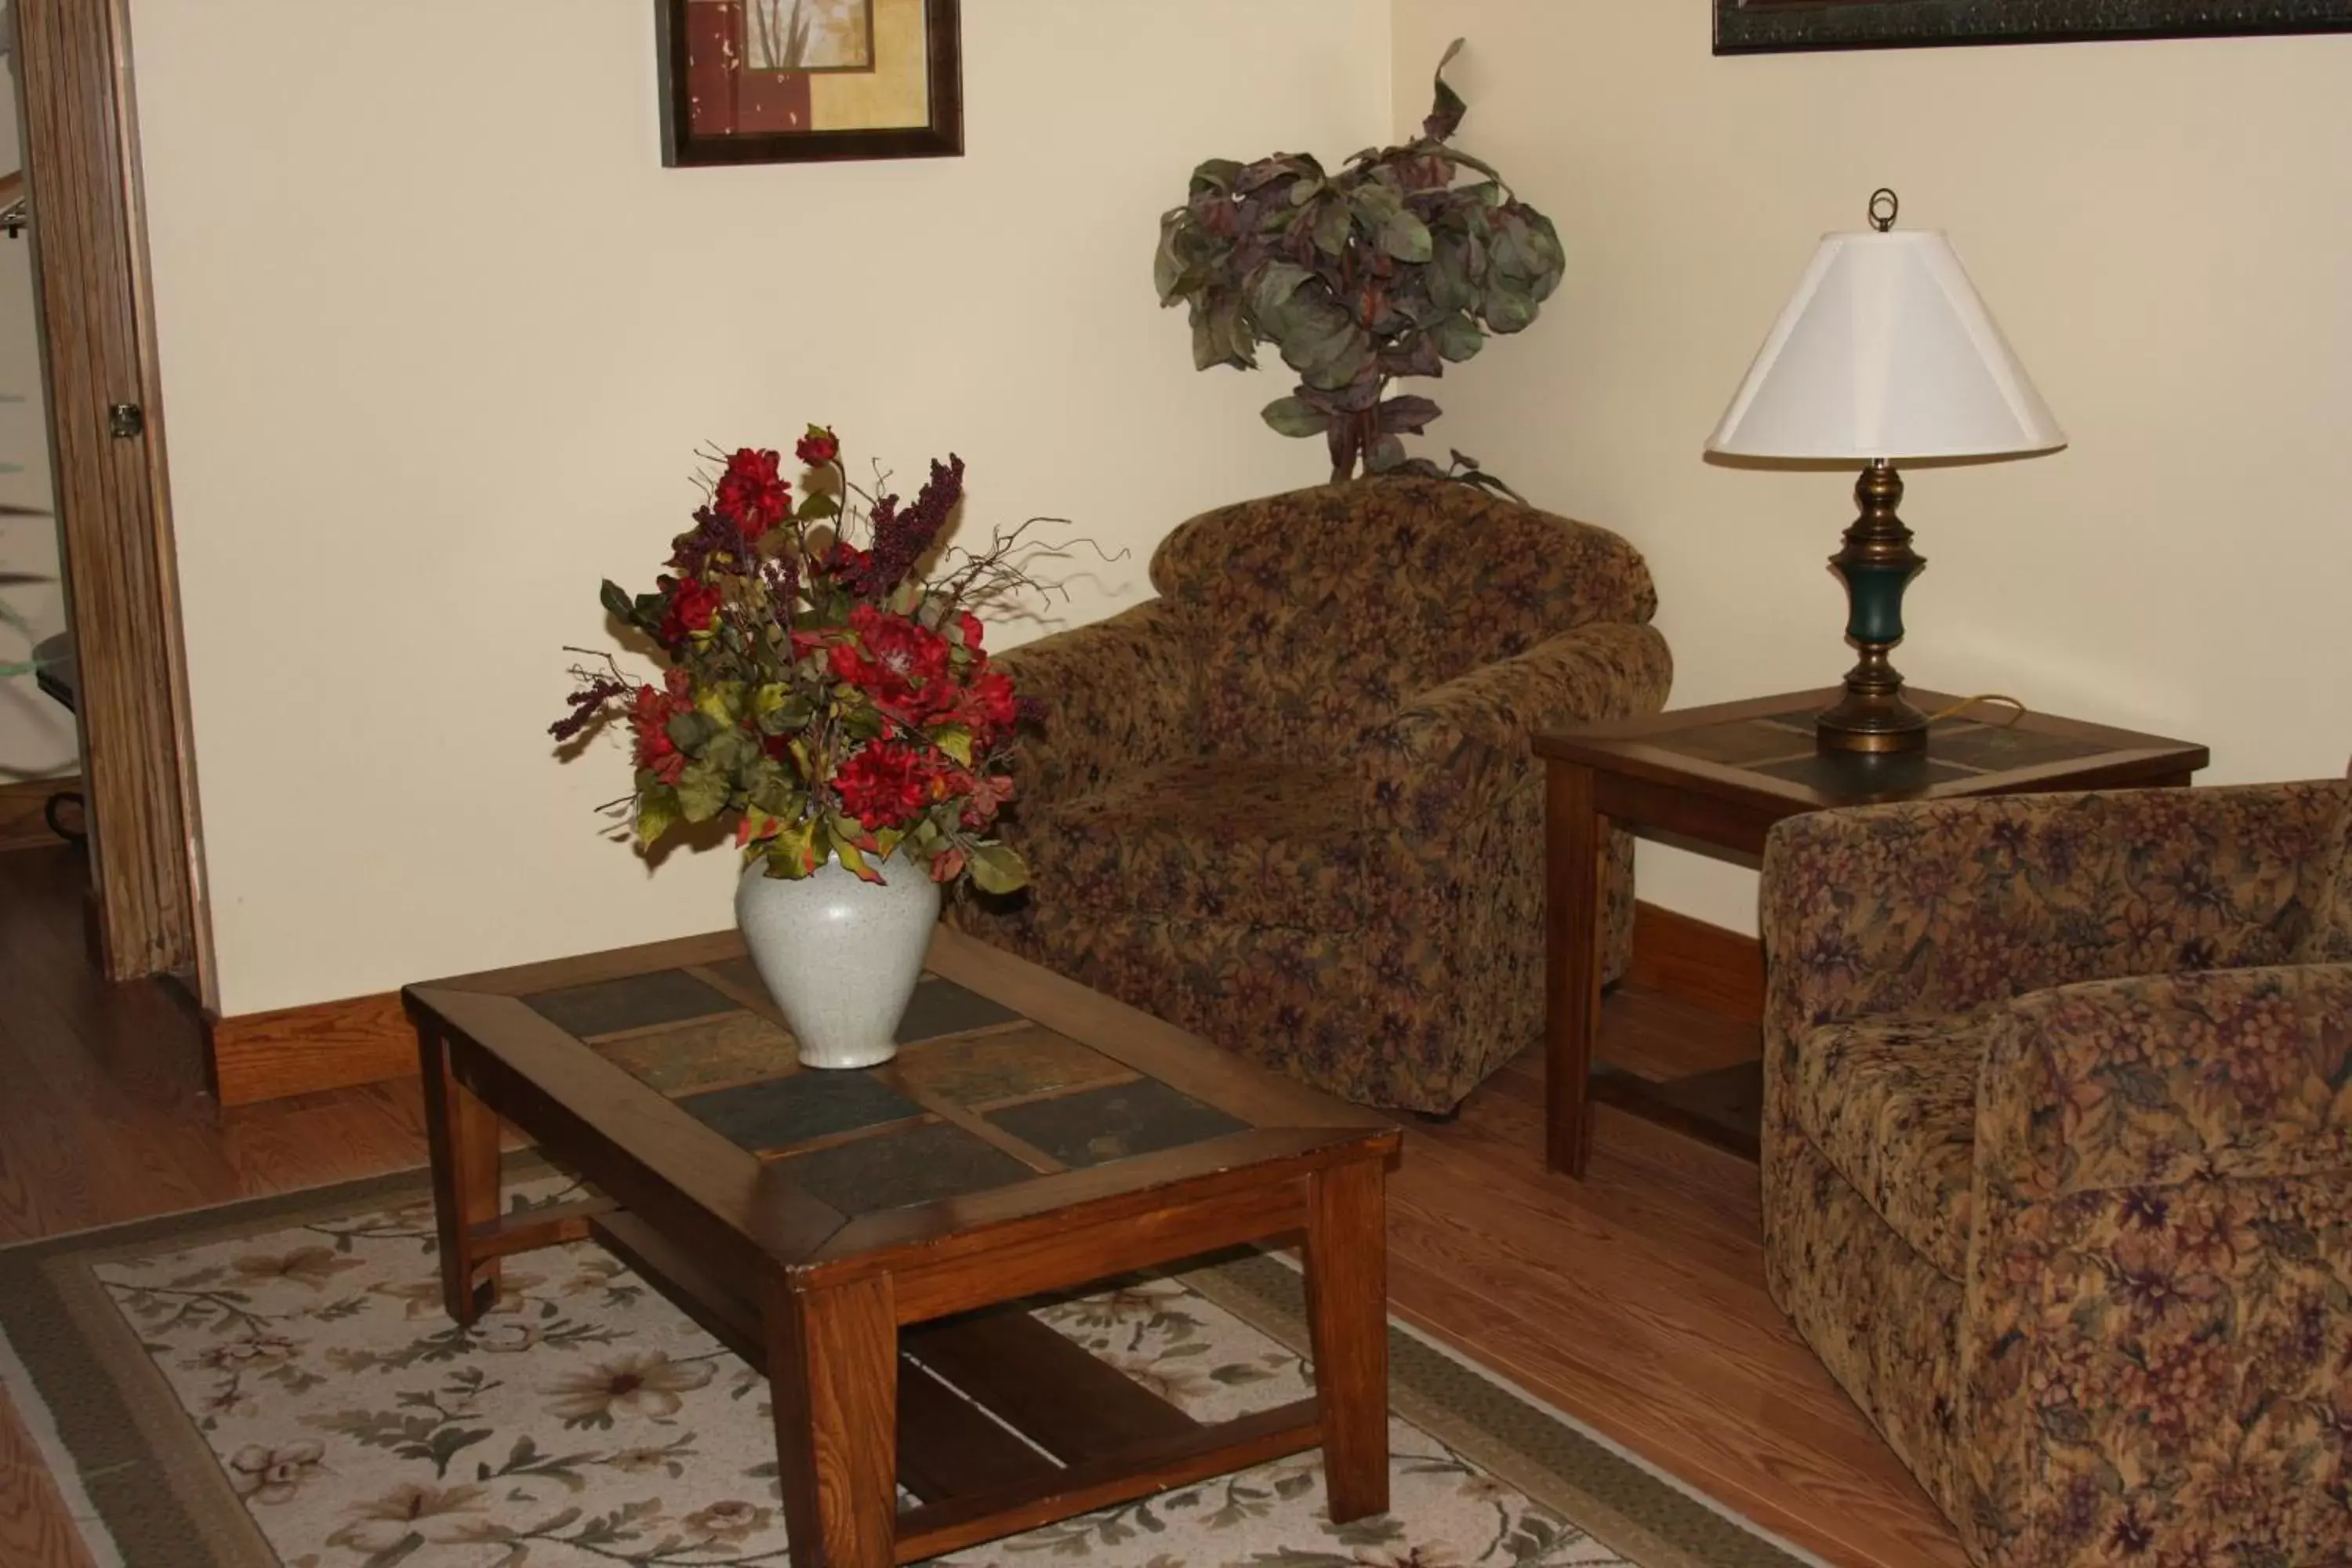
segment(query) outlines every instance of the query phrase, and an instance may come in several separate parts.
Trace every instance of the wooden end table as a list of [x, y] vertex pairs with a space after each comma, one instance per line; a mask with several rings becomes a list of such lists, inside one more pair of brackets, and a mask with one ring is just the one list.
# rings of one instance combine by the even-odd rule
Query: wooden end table
[[[1601, 878], [1612, 827], [1754, 867], [1773, 823], [1800, 813], [1868, 803], [2063, 790], [2186, 785], [2210, 759], [2204, 746], [2031, 711], [2010, 725], [2006, 710], [1985, 704], [1932, 725], [1925, 751], [1880, 755], [1818, 751], [1811, 720], [1842, 691], [1834, 687], [1707, 706], [1538, 735], [1533, 744], [1547, 772], [1547, 1158], [1550, 1169], [1581, 1178], [1591, 1146], [1591, 1105], [1596, 1100], [1688, 1132], [1751, 1159], [1758, 1157], [1761, 1062], [1663, 1083], [1592, 1064], [1600, 1000]], [[1912, 703], [1934, 713], [1958, 700], [1913, 689]]]
[[[404, 997], [419, 1036], [446, 1310], [468, 1324], [493, 1302], [503, 1258], [594, 1237], [771, 1381], [786, 1528], [798, 1568], [887, 1568], [1320, 1445], [1334, 1521], [1384, 1511], [1388, 1489], [1384, 1177], [1402, 1136], [1386, 1120], [1266, 1072], [1160, 1021], [943, 927], [887, 1065], [847, 1072], [798, 1068], [793, 1041], [733, 932], [409, 987]], [[1303, 1232], [1316, 1394], [1281, 1407], [1207, 1426], [1009, 1302], [1223, 1247]], [[504, 1212], [498, 1144], [504, 1118], [603, 1195], [553, 1211]]]

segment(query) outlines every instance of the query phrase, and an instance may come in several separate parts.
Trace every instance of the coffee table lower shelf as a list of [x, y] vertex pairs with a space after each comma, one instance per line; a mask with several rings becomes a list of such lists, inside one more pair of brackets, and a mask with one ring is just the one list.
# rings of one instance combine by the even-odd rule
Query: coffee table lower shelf
[[[1319, 1403], [1314, 1396], [1219, 1424], [1202, 1424], [1016, 1306], [1005, 1306], [908, 1327], [899, 1333], [896, 1430], [898, 1482], [917, 1502], [898, 1514], [894, 1555], [898, 1563], [912, 1562], [1315, 1447], [1323, 1441]], [[683, 1311], [762, 1374], [769, 1371], [760, 1309], [717, 1280], [647, 1223], [617, 1208], [587, 1218], [587, 1231]]]

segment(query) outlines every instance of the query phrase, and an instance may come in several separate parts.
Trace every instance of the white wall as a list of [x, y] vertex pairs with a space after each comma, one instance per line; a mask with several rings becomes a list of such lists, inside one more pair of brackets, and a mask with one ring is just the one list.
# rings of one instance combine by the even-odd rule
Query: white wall
[[956, 160], [667, 172], [658, 165], [653, 25], [645, 0], [134, 0], [133, 37], [197, 754], [223, 1009], [231, 1015], [386, 989], [414, 979], [714, 928], [729, 921], [730, 857], [675, 858], [656, 874], [599, 836], [591, 807], [627, 787], [618, 749], [559, 767], [542, 733], [567, 687], [562, 644], [600, 644], [599, 576], [647, 583], [690, 505], [697, 445], [780, 444], [817, 417], [910, 476], [951, 446], [969, 459], [974, 520], [1060, 513], [1132, 557], [1075, 581], [1067, 618], [1087, 620], [1145, 595], [1148, 550], [1172, 523], [1207, 505], [1320, 478], [1319, 451], [1271, 436], [1255, 419], [1274, 379], [1192, 373], [1182, 313], [1156, 310], [1148, 273], [1156, 221], [1201, 157], [1303, 147], [1341, 155], [1378, 138], [1388, 118], [1386, 11], [1363, 0], [972, 0], [963, 26], [969, 156]]
[[[1846, 667], [1841, 594], [1822, 566], [1852, 511], [1845, 475], [1722, 468], [1702, 462], [1701, 446], [1823, 230], [1859, 227], [1874, 185], [1900, 191], [1905, 226], [1945, 228], [2073, 442], [2050, 458], [1911, 472], [1906, 514], [1933, 565], [1913, 588], [1898, 664], [1916, 683], [1950, 691], [2008, 691], [2038, 708], [2200, 740], [2215, 753], [2207, 783], [2338, 773], [2352, 745], [2352, 292], [2344, 283], [2352, 247], [2352, 37], [2311, 37], [1712, 58], [1707, 0], [1393, 0], [1395, 112], [1400, 128], [1425, 112], [1427, 71], [1452, 36], [1470, 38], [1454, 79], [1471, 102], [1462, 144], [1489, 158], [1559, 224], [1569, 255], [1568, 279], [1534, 328], [1445, 377], [1435, 438], [1473, 452], [1539, 502], [1623, 531], [1649, 555], [1677, 664], [1677, 706], [1833, 682]], [[1643, 896], [1725, 924], [1753, 930], [1753, 874], [1644, 845]]]
[[[64, 630], [65, 619], [50, 476], [29, 238], [0, 239], [0, 395], [24, 400], [0, 403], [0, 465], [15, 465], [16, 471], [0, 471], [0, 508], [26, 508], [23, 513], [0, 512], [0, 600], [26, 618], [31, 636], [0, 626], [0, 664], [22, 661], [33, 642]], [[30, 676], [0, 681], [0, 782], [74, 773], [78, 765], [78, 742], [71, 715], [38, 690]], [[20, 163], [14, 72], [0, 73], [0, 173], [18, 168]]]

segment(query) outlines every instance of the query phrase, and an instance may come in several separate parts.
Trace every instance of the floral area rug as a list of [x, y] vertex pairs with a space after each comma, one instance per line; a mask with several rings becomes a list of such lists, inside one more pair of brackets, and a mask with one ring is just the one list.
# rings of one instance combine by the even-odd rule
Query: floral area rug
[[[440, 1310], [430, 1201], [413, 1174], [47, 1240], [0, 1251], [0, 1376], [49, 1462], [100, 1564], [191, 1568], [699, 1568], [787, 1563], [766, 1384], [606, 1252], [587, 1242], [509, 1259], [502, 1299], [475, 1331], [457, 1331]], [[1803, 1560], [1634, 1465], [1462, 1361], [1392, 1327], [1391, 1511], [1340, 1527], [1327, 1519], [1319, 1456], [1310, 1453], [967, 1550], [941, 1562], [1012, 1564], [1085, 1559], [1090, 1568], [1187, 1568], [1232, 1563], [1307, 1568], [1418, 1564], [1772, 1568]], [[1303, 1397], [1311, 1388], [1297, 1275], [1275, 1258], [1256, 1255], [1034, 1305], [1040, 1320], [1200, 1420], [1217, 1421]], [[518, 1206], [555, 1201], [567, 1188], [551, 1176], [511, 1189]]]

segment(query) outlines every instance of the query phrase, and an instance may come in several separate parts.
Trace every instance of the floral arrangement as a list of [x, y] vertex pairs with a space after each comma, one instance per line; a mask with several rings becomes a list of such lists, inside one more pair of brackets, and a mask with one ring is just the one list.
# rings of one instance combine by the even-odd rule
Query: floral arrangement
[[[939, 549], [941, 532], [962, 496], [963, 461], [935, 462], [912, 505], [902, 506], [877, 468], [872, 494], [851, 482], [834, 431], [813, 425], [796, 445], [805, 491], [796, 504], [776, 450], [736, 450], [650, 593], [633, 595], [606, 580], [602, 602], [614, 618], [656, 643], [668, 668], [658, 681], [634, 680], [605, 653], [597, 668], [573, 667], [577, 686], [550, 733], [568, 744], [607, 721], [626, 721], [634, 740], [635, 786], [626, 802], [635, 845], [647, 851], [680, 825], [730, 821], [745, 857], [778, 878], [806, 878], [832, 858], [868, 882], [894, 855], [944, 884], [965, 877], [987, 892], [1011, 891], [1027, 879], [1020, 857], [988, 833], [1012, 790], [1007, 746], [1020, 709], [1010, 678], [990, 668], [975, 605], [1028, 582], [1013, 559], [1021, 531], [1000, 534], [984, 553]], [[918, 570], [937, 556], [943, 574], [927, 582]]]

